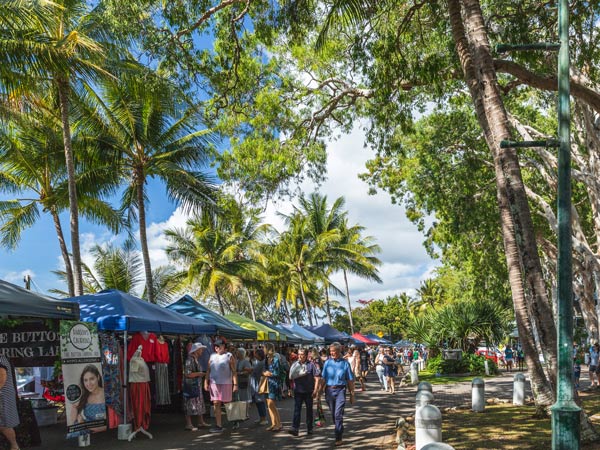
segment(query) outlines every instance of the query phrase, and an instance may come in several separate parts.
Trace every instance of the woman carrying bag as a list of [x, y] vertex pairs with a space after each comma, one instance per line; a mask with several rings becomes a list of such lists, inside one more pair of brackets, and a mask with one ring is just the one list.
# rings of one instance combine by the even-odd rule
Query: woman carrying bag
[[281, 367], [279, 357], [275, 352], [274, 345], [268, 342], [265, 346], [267, 357], [265, 368], [267, 369], [263, 372], [263, 376], [267, 378], [268, 385], [267, 404], [268, 411], [271, 419], [271, 426], [267, 428], [267, 431], [277, 432], [282, 431], [283, 427], [281, 421], [279, 412], [276, 405], [276, 400], [281, 400]]

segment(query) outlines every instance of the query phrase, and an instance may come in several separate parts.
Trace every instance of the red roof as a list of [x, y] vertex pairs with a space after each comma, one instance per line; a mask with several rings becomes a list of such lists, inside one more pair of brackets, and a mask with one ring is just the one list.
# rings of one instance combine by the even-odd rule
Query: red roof
[[357, 332], [356, 332], [351, 336], [355, 339], [365, 343], [365, 344], [370, 345], [379, 345], [379, 343]]

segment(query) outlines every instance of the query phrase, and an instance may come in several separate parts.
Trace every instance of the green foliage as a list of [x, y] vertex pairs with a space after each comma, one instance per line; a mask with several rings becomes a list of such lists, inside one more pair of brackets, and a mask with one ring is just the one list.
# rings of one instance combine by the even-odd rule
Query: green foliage
[[[472, 353], [463, 353], [461, 360], [448, 359], [444, 360], [441, 355], [439, 355], [429, 358], [427, 362], [427, 370], [433, 373], [446, 374], [454, 374], [469, 373], [475, 375], [485, 375], [485, 357], [476, 355]], [[499, 373], [497, 366], [492, 360], [488, 360], [489, 369], [491, 374], [495, 374]]]

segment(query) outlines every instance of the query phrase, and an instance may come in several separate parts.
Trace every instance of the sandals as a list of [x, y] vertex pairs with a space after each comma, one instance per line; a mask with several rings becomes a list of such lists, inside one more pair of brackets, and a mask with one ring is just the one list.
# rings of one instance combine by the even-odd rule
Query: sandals
[[280, 432], [283, 431], [283, 426], [278, 427], [280, 428], [273, 428], [270, 430], [268, 430], [274, 433]]
[[198, 428], [197, 428], [193, 426], [186, 426], [184, 429], [184, 430], [189, 431], [198, 431]]

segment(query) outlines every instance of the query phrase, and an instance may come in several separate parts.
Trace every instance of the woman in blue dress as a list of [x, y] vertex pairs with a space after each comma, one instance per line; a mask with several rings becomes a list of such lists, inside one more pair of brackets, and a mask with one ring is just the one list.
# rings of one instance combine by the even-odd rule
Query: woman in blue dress
[[269, 343], [265, 344], [266, 358], [265, 370], [262, 375], [268, 378], [268, 384], [269, 392], [267, 395], [267, 406], [271, 421], [271, 426], [266, 429], [269, 431], [277, 432], [283, 430], [279, 412], [276, 405], [276, 400], [281, 400], [281, 366], [279, 356], [275, 351], [273, 344]]
[[[102, 382], [102, 378], [98, 369], [95, 365], [87, 365], [82, 372], [80, 378], [81, 397], [77, 403], [73, 404], [71, 416], [75, 420], [68, 425], [76, 425], [99, 420], [106, 420], [106, 409], [104, 392]], [[88, 434], [92, 431], [102, 431], [106, 429], [106, 425], [78, 431], [67, 434], [69, 438], [75, 437]]]

